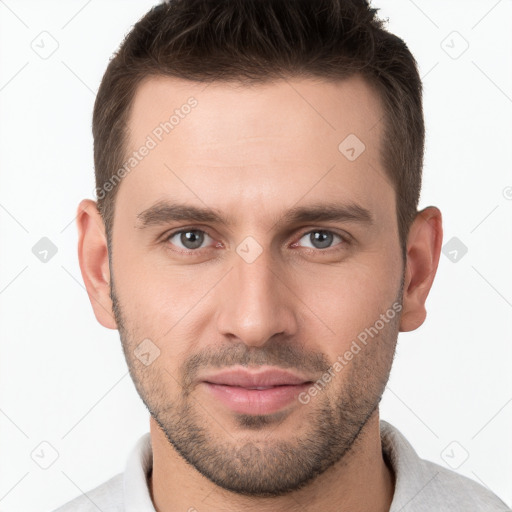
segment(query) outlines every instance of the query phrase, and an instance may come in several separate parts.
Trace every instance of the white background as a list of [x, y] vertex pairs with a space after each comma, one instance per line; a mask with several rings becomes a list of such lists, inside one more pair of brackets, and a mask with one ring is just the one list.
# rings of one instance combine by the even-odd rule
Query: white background
[[[94, 196], [91, 119], [94, 96], [109, 58], [131, 26], [153, 3], [149, 1], [108, 0], [26, 1], [0, 0], [0, 217], [1, 239], [0, 262], [0, 438], [0, 512], [30, 512], [51, 510], [124, 470], [126, 457], [139, 436], [148, 431], [148, 414], [129, 376], [117, 332], [102, 328], [96, 321], [83, 286], [77, 260], [75, 214], [79, 199]], [[427, 135], [423, 190], [420, 207], [434, 204], [443, 211], [445, 242], [456, 236], [469, 250], [455, 263], [442, 254], [436, 279], [428, 301], [428, 319], [418, 331], [400, 335], [396, 360], [382, 404], [382, 417], [397, 426], [411, 442], [420, 456], [457, 471], [489, 487], [508, 504], [512, 505], [512, 394], [511, 349], [512, 275], [512, 187], [512, 1], [377, 0], [381, 16], [389, 18], [389, 29], [404, 39], [417, 59], [424, 80]], [[31, 249], [45, 235], [59, 248], [57, 254], [45, 264], [37, 260]], [[47, 50], [58, 43], [57, 51], [44, 60], [32, 48], [43, 36]], [[51, 463], [52, 451], [44, 441], [60, 454], [47, 470], [35, 463]]]

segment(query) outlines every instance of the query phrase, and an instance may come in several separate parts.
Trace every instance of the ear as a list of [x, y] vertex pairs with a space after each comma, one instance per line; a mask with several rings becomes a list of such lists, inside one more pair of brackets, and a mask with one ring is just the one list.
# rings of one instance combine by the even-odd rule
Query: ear
[[436, 207], [430, 206], [418, 212], [409, 232], [407, 243], [407, 255], [403, 294], [403, 307], [400, 326], [400, 331], [404, 332], [414, 330], [421, 326], [426, 317], [425, 303], [436, 273], [439, 261], [442, 243], [442, 218], [440, 210]]
[[80, 202], [77, 213], [78, 241], [78, 255], [81, 272], [94, 313], [99, 323], [105, 327], [112, 329], [117, 329], [112, 309], [112, 302], [110, 296], [110, 275], [107, 242], [104, 224], [95, 201], [86, 198]]

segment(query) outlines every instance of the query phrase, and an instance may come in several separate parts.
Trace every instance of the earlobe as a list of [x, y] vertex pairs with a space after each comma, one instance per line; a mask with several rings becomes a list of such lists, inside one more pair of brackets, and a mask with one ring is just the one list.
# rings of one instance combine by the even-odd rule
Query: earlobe
[[118, 329], [112, 310], [112, 302], [110, 296], [110, 275], [107, 243], [104, 224], [95, 201], [85, 199], [80, 202], [77, 213], [78, 243], [78, 253], [80, 268], [87, 292], [95, 315], [99, 323], [110, 329]]
[[408, 237], [407, 246], [407, 255], [403, 294], [403, 307], [400, 328], [402, 332], [415, 330], [423, 323], [426, 317], [425, 303], [433, 282], [438, 266], [442, 243], [442, 216], [438, 208], [431, 206], [419, 211], [411, 226]]

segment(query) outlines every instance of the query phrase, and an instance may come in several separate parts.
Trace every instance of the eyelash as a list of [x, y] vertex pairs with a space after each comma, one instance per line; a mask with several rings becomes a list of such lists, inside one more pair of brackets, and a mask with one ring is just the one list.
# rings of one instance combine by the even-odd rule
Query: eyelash
[[[308, 253], [329, 253], [343, 250], [346, 246], [351, 245], [352, 241], [348, 234], [343, 235], [331, 230], [320, 228], [306, 230], [299, 236], [298, 241], [293, 244], [294, 245], [298, 243], [305, 235], [316, 232], [321, 232], [336, 235], [342, 240], [338, 245], [343, 247], [335, 248], [338, 246], [331, 247], [324, 249], [317, 249], [308, 247], [302, 248]], [[165, 244], [169, 250], [183, 254], [200, 254], [204, 249], [208, 249], [210, 247], [204, 247], [192, 250], [176, 249], [171, 249], [169, 246], [169, 240], [178, 234], [185, 233], [191, 231], [196, 231], [205, 234], [211, 238], [214, 239], [206, 230], [191, 227], [189, 228], [180, 228], [180, 229], [164, 235], [163, 243]]]

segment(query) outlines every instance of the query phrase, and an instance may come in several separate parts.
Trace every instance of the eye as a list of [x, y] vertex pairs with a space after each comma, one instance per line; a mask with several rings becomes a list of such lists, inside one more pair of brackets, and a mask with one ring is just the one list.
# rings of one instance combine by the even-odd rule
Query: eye
[[177, 231], [168, 235], [165, 239], [165, 241], [173, 244], [180, 248], [190, 251], [193, 251], [201, 248], [206, 239], [213, 240], [208, 234], [201, 230], [193, 229], [184, 229], [186, 230]]
[[[342, 243], [336, 245], [344, 245], [348, 244], [348, 240], [340, 235], [328, 230], [314, 230], [306, 233], [302, 236], [299, 242], [304, 239], [312, 244], [309, 248], [318, 249], [329, 249], [335, 238], [338, 238]], [[295, 247], [298, 244], [294, 244]]]
[[[171, 233], [164, 238], [165, 243], [184, 250], [180, 252], [199, 252], [200, 249], [208, 247], [208, 243], [211, 244], [213, 240], [204, 230], [192, 229], [182, 229]], [[324, 250], [332, 248], [332, 244], [339, 238], [339, 242], [334, 247], [335, 250], [340, 245], [339, 249], [345, 248], [345, 246], [350, 244], [349, 238], [327, 230], [316, 229], [303, 234], [299, 241], [293, 244], [292, 247], [302, 246], [308, 249]], [[216, 247], [222, 247], [222, 243], [218, 243]], [[303, 245], [308, 243], [312, 245]]]

